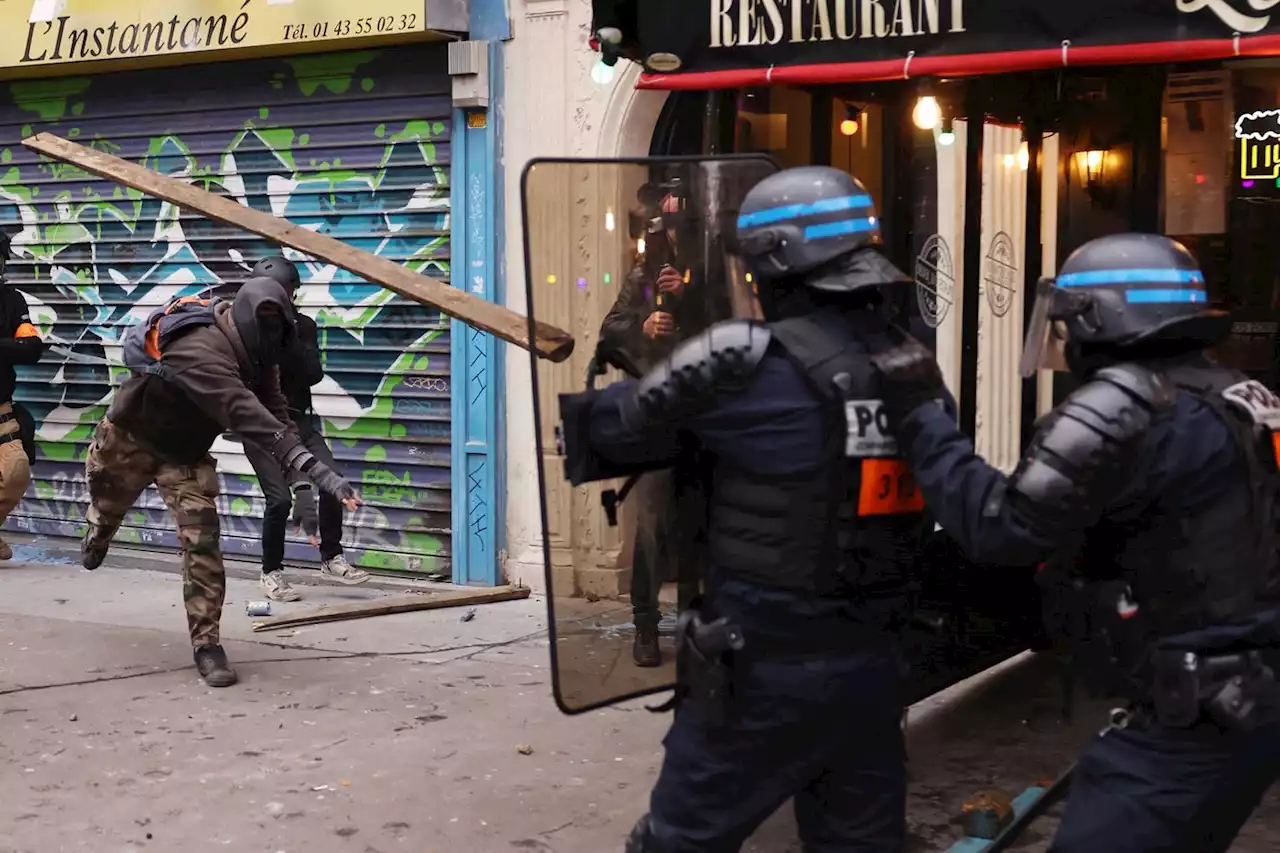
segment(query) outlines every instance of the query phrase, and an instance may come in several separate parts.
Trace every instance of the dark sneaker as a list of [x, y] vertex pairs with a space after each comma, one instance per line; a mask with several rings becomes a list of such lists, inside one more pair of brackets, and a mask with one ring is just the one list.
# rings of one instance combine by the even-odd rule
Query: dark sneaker
[[85, 537], [82, 541], [82, 564], [85, 569], [90, 570], [94, 570], [101, 565], [108, 553], [108, 544], [92, 542], [86, 533]]
[[645, 626], [638, 626], [633, 646], [633, 660], [638, 667], [659, 667], [662, 663], [662, 655], [658, 642], [658, 630], [656, 625], [649, 625]]
[[194, 656], [196, 668], [208, 686], [217, 688], [228, 687], [238, 682], [238, 676], [230, 666], [224, 650], [220, 645], [204, 645], [195, 649]]

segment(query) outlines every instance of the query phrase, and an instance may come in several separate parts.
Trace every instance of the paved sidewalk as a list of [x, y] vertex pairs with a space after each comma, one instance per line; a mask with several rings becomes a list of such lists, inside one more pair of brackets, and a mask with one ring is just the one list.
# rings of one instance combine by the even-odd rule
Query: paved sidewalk
[[[14, 562], [0, 564], [0, 791], [0, 853], [236, 851], [246, 853], [514, 853], [613, 853], [646, 805], [668, 719], [634, 704], [571, 718], [560, 715], [550, 698], [543, 602], [533, 599], [478, 607], [474, 620], [462, 622], [463, 609], [418, 612], [253, 635], [243, 603], [261, 597], [256, 582], [231, 579], [223, 635], [242, 684], [216, 692], [205, 687], [192, 669], [178, 575], [121, 567], [118, 554], [92, 574], [47, 549], [19, 544]], [[1059, 767], [1096, 727], [1102, 707], [1086, 707], [1074, 727], [1058, 726], [1053, 683], [1035, 663], [1014, 665], [958, 699], [954, 691], [912, 713], [911, 853], [946, 850], [957, 835], [954, 816], [963, 797], [992, 782], [1017, 790]], [[745, 853], [799, 853], [791, 818], [784, 811], [756, 834]], [[391, 594], [384, 590], [304, 586], [304, 602], [274, 606], [279, 614], [323, 602], [365, 600]], [[1277, 849], [1275, 801], [1236, 850], [1245, 853]], [[1044, 850], [1048, 830], [1033, 835], [1025, 850]]]

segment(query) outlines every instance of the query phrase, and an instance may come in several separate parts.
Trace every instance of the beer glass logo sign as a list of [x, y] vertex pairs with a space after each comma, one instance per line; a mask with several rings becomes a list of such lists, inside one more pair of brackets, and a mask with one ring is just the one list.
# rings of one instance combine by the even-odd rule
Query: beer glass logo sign
[[1265, 110], [1240, 115], [1235, 124], [1235, 135], [1240, 144], [1240, 175], [1243, 180], [1280, 180], [1280, 110]]

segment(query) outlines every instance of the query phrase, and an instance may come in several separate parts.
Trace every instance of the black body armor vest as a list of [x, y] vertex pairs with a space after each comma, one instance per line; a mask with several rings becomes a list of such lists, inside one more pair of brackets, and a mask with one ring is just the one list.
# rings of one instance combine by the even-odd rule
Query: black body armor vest
[[1045, 596], [1051, 628], [1066, 636], [1094, 689], [1141, 699], [1149, 695], [1155, 678], [1154, 661], [1166, 648], [1203, 654], [1263, 647], [1279, 642], [1274, 619], [1260, 616], [1277, 608], [1276, 524], [1280, 478], [1276, 458], [1276, 430], [1280, 430], [1280, 400], [1261, 384], [1207, 362], [1202, 365], [1181, 365], [1156, 374], [1175, 387], [1204, 401], [1232, 433], [1238, 460], [1221, 499], [1190, 514], [1147, 513], [1137, 520], [1114, 521], [1104, 518], [1087, 533], [1082, 548], [1072, 559], [1052, 561], [1043, 581], [1061, 594]]
[[931, 524], [926, 520], [922, 495], [898, 453], [897, 445], [887, 426], [866, 344], [871, 335], [885, 334], [882, 317], [817, 313], [769, 324], [772, 339], [824, 403], [824, 455], [818, 467], [767, 478], [717, 459], [712, 476], [708, 544], [710, 561], [732, 576], [763, 585], [857, 600], [865, 604], [868, 622], [894, 625], [904, 616], [913, 584], [912, 569]]

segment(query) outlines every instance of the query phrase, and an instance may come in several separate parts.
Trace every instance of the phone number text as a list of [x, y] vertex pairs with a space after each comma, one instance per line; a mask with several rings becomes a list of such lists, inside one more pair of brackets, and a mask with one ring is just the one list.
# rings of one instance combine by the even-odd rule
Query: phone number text
[[416, 30], [418, 26], [416, 14], [373, 16], [311, 24], [284, 25], [283, 40], [294, 41], [392, 33]]

